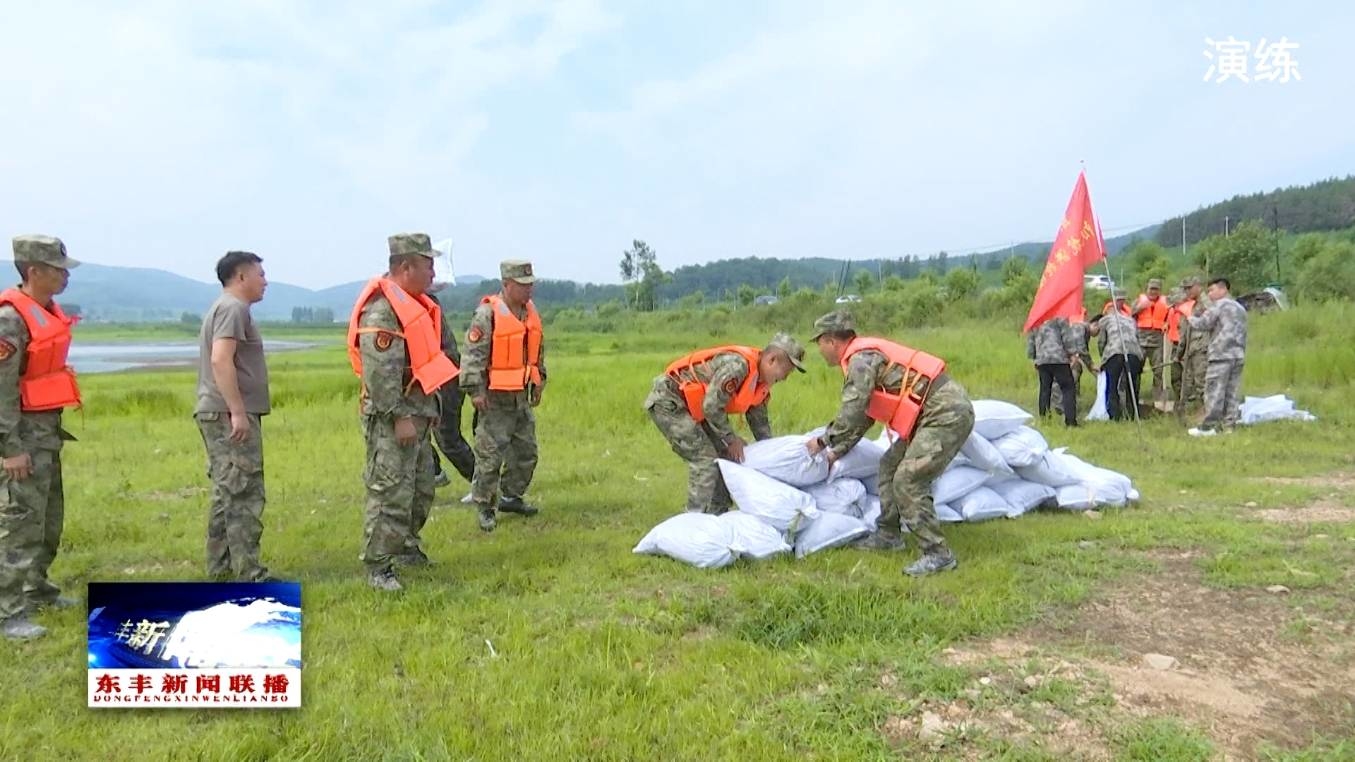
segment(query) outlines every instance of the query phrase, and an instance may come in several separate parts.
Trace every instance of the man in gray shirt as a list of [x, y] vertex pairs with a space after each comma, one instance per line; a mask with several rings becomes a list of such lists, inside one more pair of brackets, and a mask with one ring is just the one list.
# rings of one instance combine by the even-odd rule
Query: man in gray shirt
[[204, 316], [199, 338], [200, 350], [195, 418], [205, 445], [212, 488], [206, 540], [208, 576], [221, 580], [262, 581], [273, 579], [258, 558], [265, 496], [260, 418], [270, 412], [268, 380], [262, 340], [249, 312], [252, 304], [262, 300], [267, 284], [260, 257], [250, 252], [231, 251], [215, 265], [223, 291]]

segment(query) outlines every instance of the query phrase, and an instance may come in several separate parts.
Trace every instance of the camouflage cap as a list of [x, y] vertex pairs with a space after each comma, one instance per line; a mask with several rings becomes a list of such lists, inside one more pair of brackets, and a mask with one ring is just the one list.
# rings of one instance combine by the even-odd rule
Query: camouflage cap
[[850, 313], [844, 310], [836, 310], [821, 317], [815, 321], [811, 341], [816, 341], [826, 333], [841, 331], [855, 331], [855, 323]]
[[1122, 300], [1126, 299], [1126, 292], [1121, 288], [1113, 288], [1112, 294], [1113, 300]]
[[501, 279], [511, 280], [524, 285], [535, 283], [535, 279], [531, 262], [526, 260], [503, 260], [500, 265]]
[[1147, 288], [1150, 289], [1155, 288], [1162, 289], [1162, 280], [1158, 278], [1152, 278], [1147, 281]]
[[441, 257], [441, 253], [432, 247], [429, 235], [422, 233], [403, 233], [394, 235], [388, 237], [388, 247], [391, 256], [416, 254], [431, 258]]
[[66, 270], [79, 266], [80, 262], [68, 257], [65, 245], [59, 238], [42, 235], [22, 235], [12, 238], [13, 258], [15, 262], [39, 263]]
[[1201, 279], [1197, 276], [1192, 275], [1184, 277], [1181, 281], [1181, 288], [1188, 289], [1193, 287], [1202, 285]]
[[787, 333], [779, 332], [772, 337], [767, 346], [768, 349], [774, 348], [783, 351], [797, 370], [803, 373], [807, 371], [803, 364], [805, 349], [797, 340]]

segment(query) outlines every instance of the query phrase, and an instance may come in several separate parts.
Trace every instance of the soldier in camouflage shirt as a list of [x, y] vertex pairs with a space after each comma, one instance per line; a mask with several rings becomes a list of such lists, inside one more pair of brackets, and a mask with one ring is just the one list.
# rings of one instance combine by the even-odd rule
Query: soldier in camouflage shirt
[[1193, 436], [1210, 436], [1221, 429], [1230, 430], [1236, 425], [1240, 415], [1240, 387], [1245, 358], [1247, 339], [1247, 320], [1245, 308], [1230, 296], [1230, 282], [1225, 278], [1218, 278], [1210, 282], [1208, 292], [1212, 305], [1204, 315], [1188, 318], [1191, 332], [1198, 330], [1212, 333], [1207, 349], [1208, 359], [1204, 393], [1205, 417], [1201, 425], [1188, 431]]
[[[69, 327], [52, 297], [65, 291], [70, 271], [80, 263], [68, 257], [60, 238], [32, 235], [13, 238], [14, 262], [24, 282], [16, 288], [5, 291], [0, 312], [0, 446], [3, 450], [3, 468], [0, 472], [0, 629], [6, 639], [25, 640], [44, 636], [47, 629], [29, 620], [30, 614], [44, 607], [67, 608], [76, 605], [76, 600], [60, 595], [60, 589], [49, 579], [48, 572], [58, 551], [64, 523], [64, 499], [61, 456], [63, 441], [75, 439], [62, 428], [62, 407], [31, 406], [28, 392], [21, 394], [23, 384], [42, 384], [42, 378], [30, 379], [28, 363], [33, 334], [17, 303], [27, 300], [30, 317], [40, 325], [56, 326], [69, 342]], [[75, 397], [66, 404], [79, 403], [73, 380], [69, 389]]]
[[[397, 591], [402, 588], [395, 571], [395, 566], [428, 564], [419, 535], [429, 516], [435, 490], [431, 430], [440, 417], [436, 390], [429, 394], [413, 376], [410, 351], [396, 309], [380, 289], [360, 305], [357, 325], [362, 384], [361, 415], [367, 454], [364, 475], [367, 491], [362, 558], [368, 572], [369, 585], [381, 591]], [[402, 234], [389, 237], [390, 261], [388, 280], [410, 297], [421, 296], [434, 280], [434, 259], [439, 255], [425, 234]]]
[[[500, 265], [502, 292], [487, 298], [475, 310], [467, 336], [459, 385], [479, 413], [474, 435], [475, 472], [470, 493], [482, 532], [496, 529], [498, 511], [530, 516], [538, 514], [538, 508], [524, 501], [538, 462], [534, 409], [540, 404], [547, 376], [540, 318], [531, 299], [535, 281], [531, 263], [524, 260], [504, 260]], [[526, 331], [510, 339], [505, 332], [509, 329]], [[499, 389], [494, 388], [496, 377], [502, 379]]]
[[[657, 377], [643, 406], [677, 455], [687, 463], [689, 473], [686, 510], [690, 512], [724, 513], [732, 504], [715, 461], [718, 456], [742, 463], [745, 442], [733, 431], [728, 412], [735, 412], [764, 388], [767, 395], [747, 407], [743, 414], [754, 438], [759, 441], [773, 437], [768, 412], [771, 386], [785, 379], [793, 369], [803, 372], [804, 348], [788, 334], [778, 333], [760, 353], [749, 347], [731, 347], [689, 364], [682, 362], [696, 357], [692, 354], [670, 366], [670, 371]], [[692, 384], [702, 389], [700, 422], [693, 416], [683, 390], [683, 384]], [[757, 357], [756, 364], [750, 364], [749, 356]]]
[[[974, 409], [963, 387], [944, 371], [932, 381], [914, 389], [924, 400], [914, 429], [908, 437], [895, 440], [881, 460], [878, 473], [878, 486], [882, 509], [877, 531], [857, 544], [866, 549], [903, 550], [902, 529], [907, 528], [918, 540], [924, 555], [902, 571], [913, 577], [954, 569], [958, 564], [942, 533], [935, 512], [931, 486], [957, 454], [974, 427]], [[839, 412], [822, 437], [806, 443], [811, 455], [826, 450], [830, 463], [849, 452], [876, 422], [867, 413], [872, 395], [877, 390], [898, 394], [902, 388], [905, 370], [879, 351], [867, 348], [853, 353], [847, 365]], [[822, 316], [815, 324], [814, 340], [829, 365], [839, 365], [847, 349], [857, 336], [851, 315], [841, 311]]]
[[1092, 333], [1097, 336], [1101, 355], [1101, 367], [1106, 373], [1106, 400], [1107, 412], [1112, 420], [1133, 419], [1138, 418], [1138, 406], [1142, 399], [1140, 395], [1140, 380], [1143, 368], [1143, 351], [1139, 344], [1136, 321], [1123, 310], [1125, 295], [1120, 289], [1115, 289], [1114, 296], [1116, 307], [1102, 316], [1092, 327]]
[[1077, 340], [1066, 318], [1057, 316], [1044, 322], [1030, 332], [1027, 339], [1027, 354], [1039, 374], [1038, 412], [1043, 417], [1049, 414], [1052, 390], [1056, 383], [1061, 392], [1060, 400], [1066, 425], [1077, 426], [1077, 396], [1071, 364], [1077, 361], [1079, 350]]

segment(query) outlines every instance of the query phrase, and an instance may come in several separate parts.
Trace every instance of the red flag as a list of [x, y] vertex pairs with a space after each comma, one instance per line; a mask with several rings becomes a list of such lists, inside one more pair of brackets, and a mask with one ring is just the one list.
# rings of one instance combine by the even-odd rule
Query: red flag
[[1084, 173], [1080, 173], [1062, 222], [1051, 249], [1034, 301], [1023, 330], [1027, 331], [1054, 317], [1076, 317], [1082, 308], [1085, 269], [1105, 258], [1104, 244], [1094, 216]]

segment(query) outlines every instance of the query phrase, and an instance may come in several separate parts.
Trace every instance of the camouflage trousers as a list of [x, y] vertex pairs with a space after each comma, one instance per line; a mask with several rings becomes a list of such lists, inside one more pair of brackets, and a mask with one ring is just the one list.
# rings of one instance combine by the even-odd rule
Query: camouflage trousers
[[263, 530], [262, 515], [266, 502], [261, 424], [261, 415], [249, 414], [250, 430], [245, 440], [238, 443], [230, 441], [231, 426], [229, 413], [198, 413], [195, 418], [207, 452], [207, 475], [212, 484], [206, 535], [207, 574], [214, 578], [250, 581], [268, 577], [268, 570], [260, 563], [260, 542]]
[[879, 462], [878, 487], [881, 500], [881, 513], [878, 524], [881, 533], [898, 534], [904, 526], [918, 539], [924, 554], [947, 547], [935, 514], [932, 484], [954, 458], [972, 431], [975, 419], [972, 405], [963, 387], [953, 379], [930, 391], [912, 438], [894, 442]]
[[58, 550], [64, 524], [64, 498], [60, 452], [51, 450], [30, 450], [33, 471], [26, 480], [14, 481], [0, 469], [0, 621], [24, 613], [27, 609], [57, 599], [60, 589], [48, 579], [48, 572]]
[[1151, 366], [1152, 376], [1152, 402], [1156, 403], [1166, 401], [1166, 388], [1164, 382], [1164, 373], [1166, 361], [1165, 344], [1165, 339], [1163, 331], [1140, 329], [1138, 333], [1139, 343], [1143, 350], [1143, 366]]
[[483, 510], [488, 506], [494, 506], [498, 497], [523, 498], [532, 480], [538, 461], [538, 449], [535, 433], [535, 417], [527, 392], [492, 392], [488, 393], [489, 408], [480, 412], [476, 423], [474, 447], [475, 469], [471, 487], [472, 500]]
[[[1075, 362], [1071, 364], [1073, 379], [1073, 388], [1076, 396], [1079, 401], [1085, 398], [1080, 391], [1080, 384], [1083, 371], [1083, 367], [1081, 362]], [[1061, 387], [1056, 384], [1052, 387], [1050, 407], [1056, 410], [1062, 410], [1062, 400], [1063, 396]]]
[[[1203, 395], [1208, 364], [1206, 351], [1196, 351], [1180, 354], [1179, 363], [1173, 367], [1174, 386], [1176, 390], [1176, 398], [1179, 408], [1183, 413], [1197, 408], [1203, 405]], [[1180, 379], [1179, 386], [1174, 382], [1178, 372]]]
[[1205, 415], [1201, 428], [1233, 427], [1239, 421], [1240, 390], [1244, 360], [1218, 360], [1208, 362], [1205, 380], [1204, 397]]
[[732, 506], [732, 500], [715, 461], [724, 444], [715, 439], [706, 428], [693, 419], [684, 400], [680, 399], [666, 376], [656, 379], [654, 388], [644, 404], [649, 416], [676, 454], [687, 463], [688, 475], [686, 510], [690, 512], [723, 513]]
[[396, 557], [421, 551], [421, 531], [428, 519], [435, 494], [432, 460], [434, 456], [430, 439], [430, 419], [415, 416], [416, 442], [409, 446], [401, 446], [396, 439], [394, 418], [389, 415], [363, 415], [363, 423], [366, 445], [366, 463], [363, 475], [367, 493], [364, 518], [363, 546], [360, 558], [370, 571], [390, 570]]

